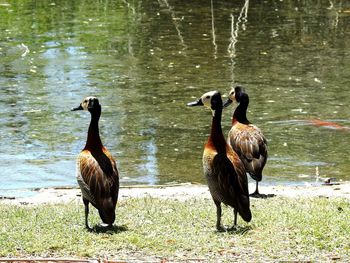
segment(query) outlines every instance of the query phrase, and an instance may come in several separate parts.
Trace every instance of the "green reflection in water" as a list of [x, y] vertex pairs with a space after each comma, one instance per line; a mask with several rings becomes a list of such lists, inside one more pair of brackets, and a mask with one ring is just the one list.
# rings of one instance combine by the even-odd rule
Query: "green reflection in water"
[[[310, 125], [309, 119], [318, 119], [331, 121], [350, 127], [349, 93], [350, 67], [350, 3], [346, 1], [237, 1], [231, 2], [213, 1], [206, 3], [195, 1], [122, 1], [12, 1], [0, 4], [0, 67], [1, 167], [4, 172], [0, 176], [5, 183], [0, 188], [4, 194], [7, 190], [60, 185], [75, 185], [75, 157], [84, 145], [90, 115], [69, 112], [86, 95], [97, 95], [104, 106], [100, 125], [104, 143], [117, 158], [123, 184], [137, 183], [158, 184], [170, 182], [204, 182], [201, 166], [202, 149], [209, 132], [210, 112], [185, 108], [187, 102], [209, 90], [217, 89], [225, 94], [235, 82], [245, 86], [251, 98], [248, 118], [262, 128], [269, 142], [269, 160], [265, 170], [265, 182], [314, 182], [316, 166], [321, 176], [349, 180], [349, 132]], [[224, 132], [229, 131], [231, 110], [227, 110], [223, 117]]]

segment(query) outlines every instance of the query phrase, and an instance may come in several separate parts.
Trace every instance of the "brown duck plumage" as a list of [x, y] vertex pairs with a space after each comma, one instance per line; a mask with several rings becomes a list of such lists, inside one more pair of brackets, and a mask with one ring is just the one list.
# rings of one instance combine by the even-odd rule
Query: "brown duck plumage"
[[226, 142], [221, 129], [222, 101], [220, 93], [216, 91], [212, 91], [204, 94], [199, 100], [188, 104], [188, 106], [193, 106], [204, 105], [208, 107], [212, 110], [213, 114], [211, 132], [208, 141], [204, 147], [203, 160], [203, 166], [209, 189], [217, 209], [217, 221], [216, 226], [218, 230], [222, 230], [221, 221], [221, 203], [231, 206], [234, 210], [234, 226], [237, 222], [237, 211], [243, 219], [248, 222], [251, 220], [252, 215], [251, 215], [247, 180], [245, 168], [239, 157]]
[[237, 153], [243, 162], [247, 171], [256, 182], [256, 189], [252, 196], [260, 196], [258, 189], [258, 182], [262, 180], [262, 172], [267, 160], [267, 142], [262, 132], [259, 128], [248, 121], [246, 114], [249, 102], [249, 96], [245, 93], [241, 87], [236, 87], [230, 91], [228, 102], [224, 102], [226, 107], [233, 101], [237, 101], [239, 104], [233, 113], [232, 122], [232, 127], [228, 134], [228, 142]]
[[77, 158], [77, 180], [82, 192], [83, 201], [85, 206], [85, 224], [88, 229], [89, 227], [88, 223], [89, 203], [90, 203], [98, 210], [103, 223], [107, 224], [110, 226], [115, 222], [115, 210], [118, 198], [119, 184], [119, 178], [116, 163], [109, 151], [103, 146], [99, 134], [98, 122], [101, 114], [101, 106], [97, 98], [93, 97], [86, 97], [79, 107], [72, 109], [75, 110], [88, 110], [91, 114], [91, 121], [89, 127], [86, 145]]

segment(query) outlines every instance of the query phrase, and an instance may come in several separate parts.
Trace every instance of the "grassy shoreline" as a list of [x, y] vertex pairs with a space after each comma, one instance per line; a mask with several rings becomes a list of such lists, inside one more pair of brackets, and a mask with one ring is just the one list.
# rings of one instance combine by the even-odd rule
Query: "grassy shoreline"
[[[350, 202], [347, 198], [306, 197], [294, 198], [278, 196], [266, 199], [251, 199], [253, 218], [251, 223], [247, 224], [239, 218], [237, 231], [218, 234], [215, 229], [215, 206], [209, 197], [190, 197], [185, 200], [144, 196], [121, 199], [118, 205], [116, 227], [107, 231], [97, 226], [99, 219], [97, 212], [92, 208], [90, 223], [96, 226], [94, 232], [89, 232], [84, 229], [84, 218], [83, 205], [76, 200], [67, 203], [34, 205], [26, 206], [0, 203], [0, 257], [36, 257], [108, 258], [129, 261], [140, 260], [158, 262], [162, 259], [173, 261], [189, 260], [193, 261], [228, 262], [236, 261], [247, 262], [298, 261], [327, 262], [350, 262], [350, 242], [348, 237], [350, 232]], [[232, 224], [232, 210], [224, 207], [223, 223], [228, 226]]]

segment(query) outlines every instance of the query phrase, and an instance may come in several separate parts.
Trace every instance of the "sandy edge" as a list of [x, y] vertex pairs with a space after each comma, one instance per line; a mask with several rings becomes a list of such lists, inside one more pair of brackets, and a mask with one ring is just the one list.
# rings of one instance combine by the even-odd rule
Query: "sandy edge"
[[[188, 183], [186, 184], [156, 186], [137, 186], [121, 187], [119, 194], [119, 200], [130, 198], [141, 198], [147, 196], [162, 198], [168, 198], [181, 200], [183, 201], [191, 197], [206, 198], [210, 198], [210, 194], [206, 185], [201, 185]], [[277, 186], [268, 186], [260, 185], [259, 189], [261, 193], [270, 195], [292, 197], [341, 197], [350, 199], [350, 182], [342, 182], [342, 183], [330, 185], [317, 185], [289, 186], [275, 185]], [[81, 194], [78, 188], [46, 188], [38, 190], [37, 194], [31, 197], [11, 199], [1, 199], [0, 204], [12, 204], [17, 205], [59, 203], [66, 203], [78, 201], [81, 202]], [[254, 188], [254, 184], [250, 184], [248, 189], [253, 190]]]

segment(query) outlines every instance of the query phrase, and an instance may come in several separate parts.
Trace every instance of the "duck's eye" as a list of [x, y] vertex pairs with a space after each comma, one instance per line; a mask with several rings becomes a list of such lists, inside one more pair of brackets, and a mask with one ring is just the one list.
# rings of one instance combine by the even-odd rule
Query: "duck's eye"
[[89, 101], [86, 99], [85, 98], [84, 103], [87, 103]]
[[206, 99], [210, 99], [210, 98], [209, 94], [207, 97], [206, 95]]

